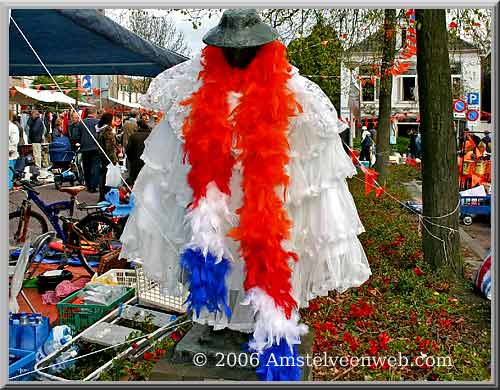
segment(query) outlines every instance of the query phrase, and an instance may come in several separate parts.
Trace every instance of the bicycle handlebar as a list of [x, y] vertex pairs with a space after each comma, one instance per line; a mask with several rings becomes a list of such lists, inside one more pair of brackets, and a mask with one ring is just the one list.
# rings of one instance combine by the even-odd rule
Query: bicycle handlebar
[[40, 195], [40, 193], [36, 190], [34, 188], [31, 183], [25, 180], [20, 180], [19, 183], [23, 189], [30, 191], [36, 194], [36, 195]]

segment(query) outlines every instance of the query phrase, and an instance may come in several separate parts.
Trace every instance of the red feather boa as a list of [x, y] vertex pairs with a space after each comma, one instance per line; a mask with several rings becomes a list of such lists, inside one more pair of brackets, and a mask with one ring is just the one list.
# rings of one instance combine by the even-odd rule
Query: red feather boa
[[[286, 58], [286, 48], [277, 40], [261, 47], [253, 61], [244, 69], [232, 68], [226, 61], [220, 48], [208, 46], [203, 50], [202, 57], [203, 70], [199, 73], [203, 86], [182, 104], [191, 106], [191, 112], [183, 126], [185, 156], [191, 165], [188, 182], [193, 191], [193, 208], [206, 193], [207, 184], [214, 181], [222, 192], [230, 195], [229, 183], [235, 161], [240, 161], [243, 168], [243, 206], [237, 210], [241, 223], [228, 234], [240, 242], [241, 254], [246, 263], [247, 276], [243, 287], [247, 290], [258, 286], [273, 298], [277, 306], [282, 307], [288, 318], [297, 304], [291, 293], [291, 270], [288, 263], [290, 257], [297, 261], [297, 255], [282, 248], [282, 242], [289, 238], [291, 223], [281, 200], [275, 191], [281, 187], [285, 193], [289, 180], [284, 168], [289, 162], [289, 147], [287, 133], [289, 118], [302, 110], [287, 86], [290, 75], [291, 67]], [[238, 106], [230, 113], [227, 97], [230, 91], [240, 92], [242, 96]], [[233, 145], [241, 152], [236, 158], [232, 152]]]

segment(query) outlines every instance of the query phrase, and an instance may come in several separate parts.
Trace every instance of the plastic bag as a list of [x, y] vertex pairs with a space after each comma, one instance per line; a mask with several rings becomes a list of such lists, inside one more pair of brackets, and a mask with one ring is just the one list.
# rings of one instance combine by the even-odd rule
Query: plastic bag
[[120, 186], [122, 181], [121, 178], [121, 169], [119, 165], [118, 164], [114, 165], [110, 163], [107, 167], [106, 180], [106, 186], [111, 187], [118, 187]]

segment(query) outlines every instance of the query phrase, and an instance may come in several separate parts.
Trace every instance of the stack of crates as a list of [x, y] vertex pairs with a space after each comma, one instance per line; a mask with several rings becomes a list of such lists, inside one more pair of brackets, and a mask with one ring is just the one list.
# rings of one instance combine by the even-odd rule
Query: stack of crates
[[[50, 329], [48, 317], [44, 317], [40, 314], [33, 313], [10, 313], [9, 318], [9, 378], [14, 377], [33, 370], [36, 352], [43, 344], [46, 340], [49, 334]], [[29, 380], [29, 375], [13, 379], [15, 380]]]

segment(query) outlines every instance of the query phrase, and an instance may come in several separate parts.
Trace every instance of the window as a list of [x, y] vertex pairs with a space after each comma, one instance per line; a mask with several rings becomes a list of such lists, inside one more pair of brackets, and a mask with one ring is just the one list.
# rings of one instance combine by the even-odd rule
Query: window
[[462, 97], [463, 95], [463, 88], [461, 75], [452, 75], [452, 95], [453, 99], [458, 99]]
[[379, 91], [380, 87], [379, 84], [379, 80], [371, 77], [363, 76], [365, 77], [360, 77], [361, 101], [364, 102], [373, 102], [378, 101], [379, 95]]
[[399, 100], [406, 102], [416, 102], [417, 97], [416, 92], [416, 77], [414, 76], [401, 76], [400, 80], [401, 86], [400, 95], [401, 99]]

